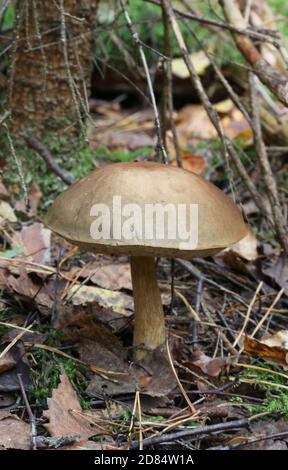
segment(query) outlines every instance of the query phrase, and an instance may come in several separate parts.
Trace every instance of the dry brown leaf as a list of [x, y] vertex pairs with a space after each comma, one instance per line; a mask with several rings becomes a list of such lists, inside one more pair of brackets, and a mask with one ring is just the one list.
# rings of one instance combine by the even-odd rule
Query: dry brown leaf
[[288, 330], [281, 330], [269, 337], [261, 340], [261, 343], [265, 344], [270, 347], [279, 347], [284, 348], [288, 350]]
[[50, 250], [51, 232], [49, 229], [45, 228], [43, 224], [37, 222], [27, 226], [23, 227], [20, 233], [17, 232], [17, 236], [13, 238], [13, 247], [17, 246], [17, 247], [21, 246], [24, 250], [24, 254], [26, 257], [31, 256], [34, 262], [42, 264], [48, 264], [50, 261]]
[[251, 144], [253, 137], [252, 133], [251, 128], [241, 112], [238, 109], [234, 108], [232, 112], [227, 116], [221, 119], [221, 123], [224, 129], [227, 136], [231, 139], [241, 138], [242, 141], [241, 144], [246, 146]]
[[0, 446], [1, 446], [7, 449], [14, 449], [29, 450], [31, 447], [31, 426], [20, 419], [16, 416], [4, 410], [0, 410]]
[[60, 382], [57, 388], [53, 390], [51, 398], [48, 398], [48, 410], [45, 410], [43, 414], [50, 422], [44, 425], [51, 436], [56, 437], [76, 435], [79, 435], [81, 440], [85, 440], [94, 435], [97, 434], [97, 428], [89, 423], [89, 421], [76, 413], [82, 411], [77, 395], [68, 378], [65, 372], [63, 372], [60, 377]]
[[12, 275], [9, 276], [8, 281], [8, 287], [11, 289], [21, 297], [22, 297], [27, 301], [35, 302], [38, 306], [39, 310], [45, 314], [49, 308], [51, 308], [53, 301], [49, 294], [49, 286], [44, 284], [41, 279], [35, 276], [34, 277], [27, 274], [25, 268], [21, 267], [20, 270], [20, 276], [16, 277]]
[[0, 358], [0, 374], [9, 370], [15, 366], [16, 364], [16, 362], [11, 352], [7, 352], [5, 356]]
[[[199, 175], [203, 175], [207, 169], [207, 165], [203, 157], [198, 155], [195, 155], [190, 152], [188, 152], [182, 151], [180, 156], [182, 161], [183, 167], [185, 170], [190, 171], [194, 173]], [[173, 166], [177, 166], [177, 162], [178, 161], [174, 160], [171, 162]]]
[[288, 363], [287, 331], [283, 332], [278, 332], [278, 333], [272, 337], [260, 341], [250, 337], [246, 336], [244, 342], [244, 351], [248, 354], [254, 357], [261, 358], [274, 363], [287, 367]]
[[217, 133], [206, 112], [202, 105], [187, 105], [180, 110], [177, 116], [177, 133], [181, 147], [184, 148], [189, 145], [196, 144], [200, 141], [204, 139], [213, 139], [217, 138]]
[[0, 182], [0, 199], [5, 199], [9, 198], [9, 193], [6, 188], [2, 182]]
[[11, 206], [7, 202], [3, 201], [0, 201], [0, 224], [4, 223], [5, 222], [16, 222], [17, 220], [14, 211]]
[[132, 290], [132, 285], [130, 263], [120, 264], [115, 264], [111, 263], [100, 267], [90, 279], [94, 283], [102, 288], [112, 290], [116, 290], [125, 289]]
[[284, 256], [280, 256], [276, 262], [275, 264], [264, 270], [264, 273], [270, 277], [273, 281], [273, 282], [277, 283], [279, 287], [284, 288], [284, 291], [287, 296], [288, 294], [288, 262], [286, 257]]
[[183, 364], [187, 368], [195, 369], [195, 367], [199, 369], [206, 375], [212, 377], [218, 377], [222, 371], [227, 362], [227, 358], [222, 357], [211, 358], [201, 351], [197, 350], [197, 351], [193, 352], [192, 359], [188, 361], [184, 361]]
[[19, 200], [16, 204], [15, 209], [20, 212], [22, 212], [32, 217], [36, 216], [38, 207], [43, 195], [43, 194], [38, 185], [35, 181], [33, 181], [30, 188], [28, 196], [29, 206], [27, 210], [24, 199]]

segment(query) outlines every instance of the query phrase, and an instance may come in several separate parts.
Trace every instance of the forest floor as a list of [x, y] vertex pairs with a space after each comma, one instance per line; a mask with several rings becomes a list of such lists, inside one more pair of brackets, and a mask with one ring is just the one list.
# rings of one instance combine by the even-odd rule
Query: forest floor
[[[188, 103], [174, 112], [185, 169], [203, 175], [228, 193], [233, 186], [251, 228], [249, 236], [238, 244], [212, 257], [187, 261], [158, 259], [157, 272], [166, 318], [168, 343], [139, 364], [132, 362], [133, 298], [128, 257], [115, 258], [82, 252], [50, 232], [42, 222], [49, 204], [64, 186], [46, 167], [35, 153], [25, 169], [31, 176], [28, 211], [19, 195], [21, 186], [10, 166], [3, 167], [4, 183], [0, 187], [0, 372], [0, 448], [127, 449], [131, 448], [184, 449], [287, 449], [288, 381], [287, 363], [288, 341], [288, 278], [278, 277], [279, 265], [284, 263], [279, 245], [233, 169], [228, 171], [215, 132], [201, 105]], [[90, 103], [92, 121], [88, 125], [89, 148], [79, 154], [74, 176], [78, 177], [97, 167], [121, 160], [153, 160], [156, 140], [153, 112], [139, 105], [126, 109], [116, 100], [105, 101], [93, 99]], [[251, 159], [246, 164], [255, 174], [251, 130], [241, 114], [228, 99], [217, 104], [226, 132], [244, 148]], [[285, 181], [281, 176], [287, 169], [287, 154], [272, 157], [275, 172], [279, 177], [279, 187], [285, 194]], [[176, 164], [173, 145], [167, 140], [171, 160]]]

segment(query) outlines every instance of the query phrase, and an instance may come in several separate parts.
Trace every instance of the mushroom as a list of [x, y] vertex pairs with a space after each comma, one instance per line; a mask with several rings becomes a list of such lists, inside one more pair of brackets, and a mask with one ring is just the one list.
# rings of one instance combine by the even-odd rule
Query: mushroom
[[[89, 251], [113, 255], [126, 255], [131, 257], [131, 269], [135, 311], [134, 334], [134, 360], [142, 359], [150, 351], [163, 344], [165, 340], [165, 323], [159, 288], [157, 284], [155, 268], [155, 258], [161, 256], [187, 259], [212, 255], [242, 239], [247, 234], [247, 228], [237, 207], [232, 200], [215, 186], [201, 177], [185, 170], [168, 165], [152, 162], [132, 162], [106, 165], [78, 181], [57, 197], [47, 213], [46, 222], [49, 228], [72, 243]], [[183, 224], [184, 214], [192, 229], [183, 233]], [[191, 235], [191, 240], [187, 237], [187, 233]]]

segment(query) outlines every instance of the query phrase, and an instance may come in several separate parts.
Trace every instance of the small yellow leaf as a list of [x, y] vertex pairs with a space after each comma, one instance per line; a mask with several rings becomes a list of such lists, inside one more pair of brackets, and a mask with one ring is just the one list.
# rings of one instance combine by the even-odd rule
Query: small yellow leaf
[[[203, 75], [210, 63], [210, 62], [204, 51], [199, 51], [194, 53], [190, 54], [190, 58], [195, 69], [198, 75]], [[180, 78], [185, 79], [189, 77], [189, 72], [183, 58], [177, 58], [172, 60], [172, 74]]]

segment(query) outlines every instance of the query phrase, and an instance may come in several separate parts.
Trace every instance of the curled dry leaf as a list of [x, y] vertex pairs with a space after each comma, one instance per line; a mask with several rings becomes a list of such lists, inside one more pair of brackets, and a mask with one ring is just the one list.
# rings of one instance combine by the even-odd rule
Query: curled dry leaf
[[284, 330], [278, 332], [270, 337], [260, 341], [246, 336], [244, 342], [244, 351], [248, 354], [254, 357], [261, 358], [273, 363], [279, 364], [285, 367], [288, 367], [288, 330]]
[[198, 369], [198, 371], [201, 370], [201, 372], [208, 376], [217, 378], [220, 374], [227, 363], [227, 358], [224, 357], [212, 358], [208, 356], [204, 353], [199, 350], [193, 353], [192, 359], [188, 361], [184, 361], [183, 364], [186, 368], [193, 370]]
[[31, 443], [31, 428], [29, 424], [24, 422], [16, 416], [4, 410], [0, 410], [0, 445], [6, 449], [15, 449], [28, 450], [32, 447], [30, 445]]

